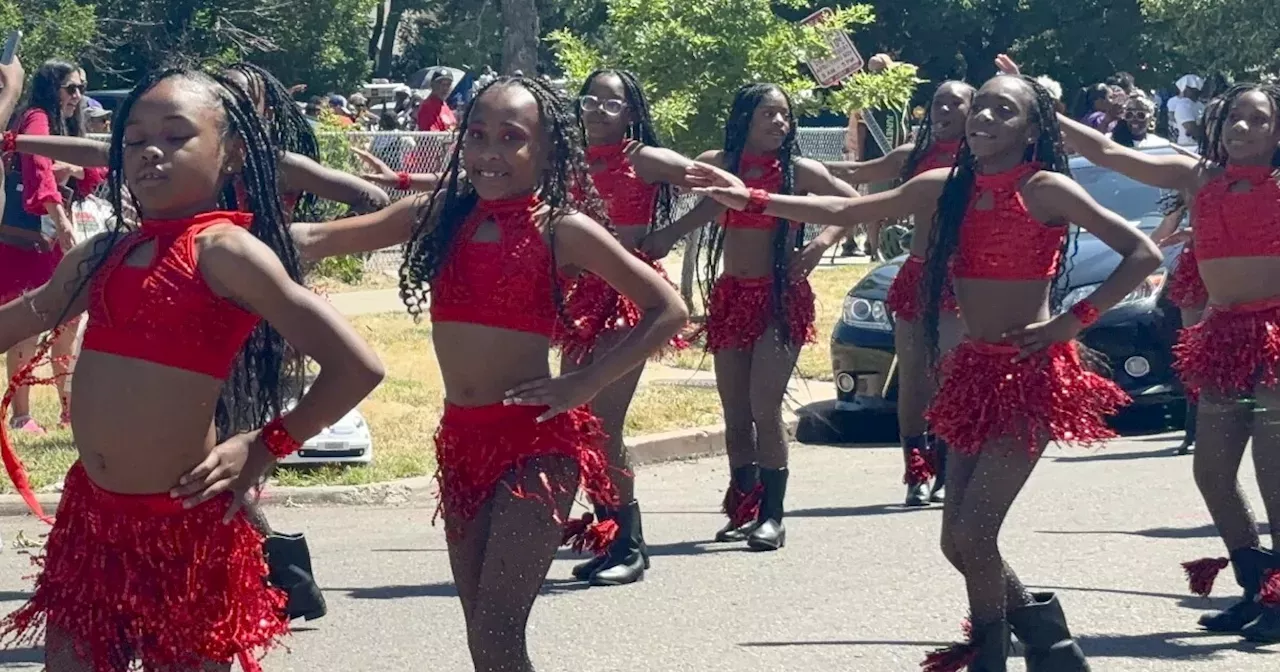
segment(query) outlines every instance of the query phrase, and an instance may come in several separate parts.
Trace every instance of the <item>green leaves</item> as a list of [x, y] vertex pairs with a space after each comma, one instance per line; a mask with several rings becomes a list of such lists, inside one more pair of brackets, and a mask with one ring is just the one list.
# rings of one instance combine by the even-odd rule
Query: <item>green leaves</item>
[[51, 58], [60, 58], [74, 62], [89, 51], [97, 36], [95, 8], [90, 5], [79, 5], [73, 0], [0, 0], [0, 40], [15, 28], [23, 30], [24, 36], [19, 55], [28, 73], [32, 72], [43, 62]]
[[918, 68], [910, 64], [897, 63], [878, 73], [860, 72], [845, 82], [841, 89], [829, 92], [826, 99], [826, 105], [830, 108], [847, 114], [855, 111], [868, 110], [895, 110], [902, 109], [911, 97], [918, 85], [927, 81], [918, 77]]
[[1280, 3], [1274, 1], [1238, 0], [1141, 0], [1143, 12], [1151, 20], [1164, 28], [1162, 34], [1167, 47], [1179, 55], [1195, 70], [1206, 73], [1220, 72], [1244, 79], [1256, 79], [1275, 75], [1280, 69]]

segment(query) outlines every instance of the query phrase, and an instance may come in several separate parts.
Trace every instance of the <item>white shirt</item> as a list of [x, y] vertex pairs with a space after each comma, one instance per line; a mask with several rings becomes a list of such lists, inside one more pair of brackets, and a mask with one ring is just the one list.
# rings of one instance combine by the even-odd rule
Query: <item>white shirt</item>
[[1190, 123], [1198, 123], [1202, 117], [1205, 106], [1200, 102], [1179, 95], [1168, 102], [1168, 107], [1170, 123], [1176, 133], [1176, 140], [1179, 145], [1186, 146], [1194, 146], [1198, 144], [1196, 139], [1186, 131], [1185, 124]]

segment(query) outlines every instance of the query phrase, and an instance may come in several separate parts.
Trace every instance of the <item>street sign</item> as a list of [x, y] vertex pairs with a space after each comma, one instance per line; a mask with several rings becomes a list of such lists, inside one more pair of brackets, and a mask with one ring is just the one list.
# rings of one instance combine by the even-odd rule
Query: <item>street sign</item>
[[[838, 30], [827, 31], [825, 36], [831, 48], [831, 56], [806, 62], [821, 87], [832, 87], [862, 69], [864, 61], [846, 32]], [[800, 24], [808, 26], [818, 26], [835, 14], [830, 8], [823, 8], [803, 20]]]

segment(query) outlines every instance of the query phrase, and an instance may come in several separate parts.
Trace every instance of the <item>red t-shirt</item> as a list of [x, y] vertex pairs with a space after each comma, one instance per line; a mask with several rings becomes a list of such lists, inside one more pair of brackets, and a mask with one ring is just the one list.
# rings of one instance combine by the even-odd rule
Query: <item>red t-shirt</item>
[[[30, 214], [40, 216], [47, 214], [47, 203], [63, 204], [63, 200], [53, 169], [54, 161], [46, 157], [29, 154], [19, 154], [19, 168], [22, 177], [24, 210]], [[48, 115], [41, 109], [29, 109], [25, 113], [17, 129], [17, 134], [38, 135], [51, 135]], [[76, 194], [82, 197], [89, 195], [106, 179], [108, 169], [101, 167], [85, 167], [84, 178], [76, 181]]]
[[452, 110], [443, 101], [432, 96], [426, 99], [419, 108], [417, 118], [417, 126], [420, 131], [449, 131], [457, 126], [457, 120]]

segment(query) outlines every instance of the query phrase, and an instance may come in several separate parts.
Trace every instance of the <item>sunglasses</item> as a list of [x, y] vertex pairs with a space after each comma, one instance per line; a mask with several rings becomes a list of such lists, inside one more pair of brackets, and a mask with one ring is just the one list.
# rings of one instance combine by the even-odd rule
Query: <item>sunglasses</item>
[[1145, 121], [1150, 118], [1150, 113], [1144, 110], [1126, 110], [1124, 113], [1125, 120]]
[[61, 88], [69, 94], [73, 95], [77, 93], [83, 94], [86, 90], [86, 86], [83, 84], [73, 84], [75, 83], [65, 85]]
[[584, 95], [579, 100], [581, 109], [585, 112], [603, 111], [607, 116], [615, 117], [621, 114], [626, 108], [627, 104], [624, 100], [612, 98], [603, 100], [591, 95]]

